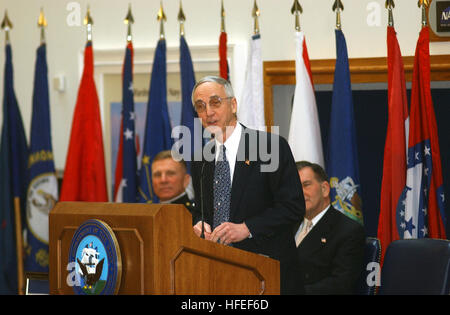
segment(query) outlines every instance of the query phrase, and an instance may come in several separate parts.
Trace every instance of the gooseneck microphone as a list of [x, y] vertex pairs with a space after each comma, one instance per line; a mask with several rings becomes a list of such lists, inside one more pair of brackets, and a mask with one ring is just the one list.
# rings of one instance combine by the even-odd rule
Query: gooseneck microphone
[[200, 200], [201, 218], [201, 232], [200, 237], [204, 239], [205, 239], [204, 230], [204, 219], [203, 200], [203, 176], [205, 163], [203, 160], [202, 165], [200, 177]]

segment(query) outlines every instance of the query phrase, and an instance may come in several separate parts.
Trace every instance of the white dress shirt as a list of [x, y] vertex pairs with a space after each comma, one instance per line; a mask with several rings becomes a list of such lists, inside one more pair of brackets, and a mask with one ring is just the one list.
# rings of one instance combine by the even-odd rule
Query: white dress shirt
[[[323, 217], [330, 207], [330, 203], [327, 207], [318, 214], [311, 220], [312, 224], [312, 226], [310, 230], [311, 231], [314, 227], [320, 220]], [[300, 225], [298, 230], [295, 235], [295, 239], [297, 239], [297, 237], [300, 232], [301, 231], [305, 221], [304, 219], [303, 221]]]
[[[236, 161], [237, 153], [239, 145], [242, 132], [242, 126], [238, 121], [231, 135], [227, 139], [224, 143], [226, 149], [225, 152], [227, 160], [229, 164], [230, 170], [231, 184], [232, 186], [233, 180], [234, 170]], [[220, 151], [220, 145], [223, 145], [215, 138], [215, 156], [216, 164]]]

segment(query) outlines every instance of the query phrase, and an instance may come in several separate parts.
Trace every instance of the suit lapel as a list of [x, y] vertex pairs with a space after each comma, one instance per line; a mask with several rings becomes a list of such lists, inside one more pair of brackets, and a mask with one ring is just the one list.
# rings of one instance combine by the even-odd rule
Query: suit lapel
[[300, 250], [310, 253], [321, 247], [326, 244], [328, 238], [335, 224], [336, 217], [333, 212], [334, 209], [331, 206], [326, 213], [306, 236], [303, 240], [299, 246]]
[[235, 214], [237, 210], [246, 187], [247, 181], [248, 181], [251, 169], [254, 167], [255, 163], [254, 161], [250, 161], [249, 156], [249, 143], [248, 134], [243, 131], [247, 128], [243, 126], [242, 132], [238, 148], [236, 159], [232, 184], [231, 198], [230, 213], [230, 219], [233, 219]]

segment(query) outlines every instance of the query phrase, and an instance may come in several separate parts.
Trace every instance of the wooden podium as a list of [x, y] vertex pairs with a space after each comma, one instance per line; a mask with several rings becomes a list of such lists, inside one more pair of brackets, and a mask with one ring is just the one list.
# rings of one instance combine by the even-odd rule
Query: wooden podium
[[68, 202], [59, 202], [49, 214], [49, 249], [50, 259], [49, 266], [50, 294], [74, 294], [74, 289], [67, 284], [70, 245], [75, 232], [82, 223], [90, 219], [98, 219], [108, 224], [115, 234], [121, 252], [122, 272], [118, 294], [227, 294], [234, 295], [248, 294], [252, 295], [263, 294], [279, 294], [280, 288], [279, 261], [260, 255], [204, 240], [196, 236], [193, 231], [191, 215], [183, 205], [143, 204], [69, 202]]

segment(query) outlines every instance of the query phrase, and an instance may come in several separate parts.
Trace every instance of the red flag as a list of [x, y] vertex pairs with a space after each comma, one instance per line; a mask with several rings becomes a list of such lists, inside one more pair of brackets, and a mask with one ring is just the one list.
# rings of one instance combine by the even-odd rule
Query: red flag
[[378, 238], [380, 239], [382, 252], [381, 259], [381, 263], [383, 261], [386, 248], [393, 241], [399, 239], [396, 221], [397, 207], [406, 184], [406, 153], [407, 147], [408, 113], [406, 87], [402, 57], [395, 30], [393, 27], [387, 27], [387, 46], [388, 52], [387, 56], [388, 68], [388, 123], [384, 154], [383, 171], [379, 220], [378, 227]]
[[430, 81], [429, 27], [423, 27], [417, 43], [414, 64], [411, 95], [411, 106], [408, 153], [407, 188], [405, 222], [410, 223], [405, 231], [405, 237], [421, 238], [425, 237], [446, 239], [445, 224], [443, 180], [440, 153], [435, 115], [431, 94]]
[[79, 89], [74, 115], [62, 186], [60, 201], [95, 201], [104, 202], [108, 201], [103, 145], [102, 130], [98, 97], [93, 76], [93, 52], [92, 45], [89, 41], [85, 48], [84, 61], [84, 70]]
[[118, 202], [118, 195], [119, 189], [121, 185], [123, 176], [123, 123], [123, 117], [122, 117], [120, 129], [119, 141], [119, 145], [118, 150], [116, 163], [115, 174], [114, 188], [113, 195], [113, 200], [114, 202]]
[[225, 78], [223, 79], [229, 80], [229, 71], [227, 59], [227, 33], [223, 31], [220, 35], [219, 42], [219, 59], [220, 73], [220, 77]]

